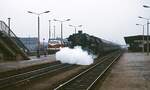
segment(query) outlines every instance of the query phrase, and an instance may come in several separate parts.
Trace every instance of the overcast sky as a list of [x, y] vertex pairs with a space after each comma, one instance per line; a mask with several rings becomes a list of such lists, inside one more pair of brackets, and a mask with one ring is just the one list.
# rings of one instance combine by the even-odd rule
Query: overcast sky
[[[48, 20], [58, 19], [60, 20], [71, 19], [71, 21], [65, 22], [64, 21], [63, 27], [64, 37], [68, 37], [70, 34], [74, 33], [74, 28], [68, 26], [69, 24], [76, 25], [83, 25], [83, 27], [82, 28], [78, 28], [78, 30], [82, 30], [87, 33], [110, 41], [116, 42], [120, 44], [125, 44], [123, 37], [125, 36], [136, 35], [142, 34], [142, 27], [134, 25], [137, 23], [146, 24], [146, 21], [137, 18], [138, 16], [142, 16], [148, 18], [150, 18], [150, 9], [143, 8], [142, 5], [150, 5], [150, 1], [148, 0], [0, 0], [0, 20], [2, 20], [6, 22], [7, 23], [8, 22], [7, 18], [10, 17], [11, 19], [11, 28], [17, 36], [22, 37], [36, 37], [37, 35], [37, 16], [29, 13], [27, 13], [27, 11], [31, 11], [39, 13], [43, 12], [48, 10], [51, 11], [50, 13], [41, 15], [40, 18], [40, 32], [41, 40], [44, 38], [48, 39], [48, 36], [49, 24]], [[60, 23], [58, 22], [52, 22], [51, 30], [52, 29], [53, 31], [53, 25], [56, 25], [56, 36], [60, 36]]]

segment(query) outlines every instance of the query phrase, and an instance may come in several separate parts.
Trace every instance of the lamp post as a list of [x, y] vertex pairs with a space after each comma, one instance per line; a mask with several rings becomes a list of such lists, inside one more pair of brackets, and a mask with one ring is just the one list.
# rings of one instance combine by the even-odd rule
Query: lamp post
[[143, 27], [143, 44], [142, 51], [144, 54], [144, 40], [145, 42], [144, 38], [144, 25], [140, 24], [136, 24], [136, 25], [141, 26]]
[[55, 25], [53, 26], [54, 30], [54, 39], [56, 39], [55, 36]]
[[53, 21], [59, 21], [61, 24], [61, 44], [63, 44], [63, 22], [70, 21], [70, 19], [62, 20], [53, 19], [55, 20]]
[[138, 18], [139, 18], [143, 19], [147, 21], [147, 55], [149, 55], [149, 21], [150, 19], [139, 16]]
[[49, 20], [49, 40], [47, 41], [50, 41], [51, 37], [51, 20]]
[[[148, 34], [147, 39], [149, 40], [149, 29], [147, 29], [147, 36]], [[150, 6], [146, 5], [143, 5], [144, 8], [150, 8]], [[147, 28], [149, 28], [149, 18], [147, 21]], [[149, 46], [149, 41], [148, 40], [148, 45]], [[149, 51], [149, 49], [149, 47], [148, 48], [148, 52]], [[148, 53], [146, 54], [149, 55], [149, 52]]]
[[29, 11], [27, 12], [38, 16], [38, 42], [37, 55], [38, 59], [40, 56], [40, 15], [45, 13], [49, 13], [51, 11], [47, 11], [40, 13], [38, 13]]
[[78, 27], [82, 27], [82, 25], [74, 26], [76, 25], [69, 25], [70, 27], [74, 27], [75, 31], [75, 35], [76, 33], [77, 26]]

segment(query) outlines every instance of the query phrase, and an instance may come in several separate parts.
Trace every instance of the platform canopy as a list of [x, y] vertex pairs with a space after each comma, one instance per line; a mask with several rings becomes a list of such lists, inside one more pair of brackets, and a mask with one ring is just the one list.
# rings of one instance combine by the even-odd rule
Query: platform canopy
[[[146, 35], [142, 36], [144, 35], [136, 35], [134, 36], [130, 36], [124, 37], [126, 43], [128, 47], [129, 52], [130, 51], [137, 52], [141, 52], [144, 45], [144, 51], [148, 51], [146, 50], [147, 44], [147, 36]], [[149, 38], [150, 40], [150, 35]]]

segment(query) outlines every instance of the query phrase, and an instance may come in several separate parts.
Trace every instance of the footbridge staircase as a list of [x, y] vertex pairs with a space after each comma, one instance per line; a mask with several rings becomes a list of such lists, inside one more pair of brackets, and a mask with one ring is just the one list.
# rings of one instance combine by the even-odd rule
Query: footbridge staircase
[[4, 21], [0, 21], [0, 60], [25, 60], [29, 59], [27, 54], [29, 53], [29, 50], [20, 40], [12, 31], [5, 23]]

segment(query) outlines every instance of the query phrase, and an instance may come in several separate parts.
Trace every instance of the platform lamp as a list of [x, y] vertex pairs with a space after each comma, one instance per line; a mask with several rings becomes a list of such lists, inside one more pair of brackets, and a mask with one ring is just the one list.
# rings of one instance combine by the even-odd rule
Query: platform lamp
[[51, 20], [47, 20], [49, 21], [49, 36], [48, 43], [51, 39]]
[[[144, 8], [150, 8], [150, 6], [147, 5], [143, 5]], [[149, 40], [149, 30], [148, 28], [147, 35], [148, 33], [147, 39]], [[149, 18], [147, 21], [147, 29], [149, 26]], [[149, 41], [148, 42], [148, 46], [149, 46]], [[149, 56], [149, 52], [147, 53]], [[149, 49], [147, 50], [149, 51]], [[150, 47], [148, 47], [148, 48], [149, 48]]]
[[38, 16], [38, 44], [37, 53], [37, 57], [40, 58], [40, 15], [45, 13], [49, 13], [51, 11], [47, 11], [40, 13], [38, 13], [29, 11], [27, 12]]
[[149, 55], [149, 21], [150, 19], [139, 16], [138, 18], [139, 18], [143, 19], [147, 21], [147, 55]]
[[143, 5], [144, 8], [150, 8], [150, 6], [146, 5]]
[[54, 21], [59, 21], [61, 24], [61, 44], [63, 44], [63, 22], [70, 21], [72, 19], [60, 20], [54, 19]]
[[143, 43], [142, 51], [144, 54], [144, 40], [145, 42], [144, 37], [144, 25], [142, 24], [137, 24], [135, 25], [142, 26], [143, 30], [143, 38], [141, 39], [143, 39], [142, 43]]
[[69, 25], [70, 27], [74, 27], [75, 31], [75, 35], [76, 33], [77, 26], [78, 27], [82, 27], [82, 25], [76, 25], [78, 26], [73, 25]]

